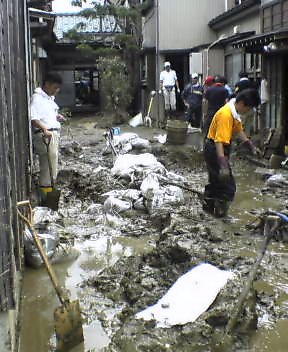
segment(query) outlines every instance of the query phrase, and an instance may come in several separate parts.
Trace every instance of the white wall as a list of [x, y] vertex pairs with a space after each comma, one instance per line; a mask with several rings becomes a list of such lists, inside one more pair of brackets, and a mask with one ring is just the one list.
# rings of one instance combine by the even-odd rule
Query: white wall
[[[159, 0], [159, 50], [166, 50], [189, 49], [196, 46], [213, 42], [216, 38], [215, 33], [209, 28], [208, 23], [210, 20], [225, 11], [225, 0]], [[143, 48], [155, 47], [156, 37], [156, 9], [154, 8], [145, 18], [143, 22]]]

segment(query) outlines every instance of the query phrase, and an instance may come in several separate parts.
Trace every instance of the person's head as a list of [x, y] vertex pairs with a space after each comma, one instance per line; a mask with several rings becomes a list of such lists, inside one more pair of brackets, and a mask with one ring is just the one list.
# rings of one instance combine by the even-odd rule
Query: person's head
[[194, 84], [198, 82], [198, 74], [196, 73], [192, 73], [191, 76], [192, 83]]
[[171, 66], [170, 62], [166, 61], [164, 64], [164, 68], [166, 71], [170, 71], [171, 67]]
[[50, 96], [55, 96], [59, 91], [62, 84], [62, 79], [60, 75], [58, 73], [54, 72], [48, 72], [45, 76], [43, 81], [43, 85], [42, 87], [46, 94]]
[[214, 76], [207, 76], [204, 82], [204, 85], [208, 87], [212, 86], [214, 84], [215, 80]]
[[260, 97], [258, 91], [255, 89], [250, 88], [246, 89], [242, 90], [244, 91], [240, 91], [238, 95], [236, 96], [235, 107], [237, 111], [240, 115], [243, 115], [247, 113], [252, 109], [260, 104]]
[[227, 82], [226, 78], [223, 76], [218, 75], [217, 77], [216, 75], [215, 82], [216, 83], [220, 84], [225, 85]]
[[239, 73], [239, 77], [240, 79], [243, 78], [248, 78], [248, 76], [247, 72], [244, 71], [240, 71]]

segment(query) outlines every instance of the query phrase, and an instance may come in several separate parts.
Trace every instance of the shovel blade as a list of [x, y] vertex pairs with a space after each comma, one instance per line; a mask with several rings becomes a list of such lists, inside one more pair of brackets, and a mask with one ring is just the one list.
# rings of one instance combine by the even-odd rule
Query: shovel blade
[[60, 194], [61, 194], [61, 191], [57, 189], [54, 189], [50, 192], [48, 192], [45, 201], [45, 205], [49, 208], [55, 211], [57, 211], [58, 210]]
[[80, 311], [79, 300], [71, 302], [66, 302], [62, 305], [56, 308], [54, 312], [55, 327], [56, 335], [56, 340], [57, 344], [56, 349], [57, 352], [62, 352], [67, 351], [72, 348], [84, 341], [82, 322], [81, 313]]

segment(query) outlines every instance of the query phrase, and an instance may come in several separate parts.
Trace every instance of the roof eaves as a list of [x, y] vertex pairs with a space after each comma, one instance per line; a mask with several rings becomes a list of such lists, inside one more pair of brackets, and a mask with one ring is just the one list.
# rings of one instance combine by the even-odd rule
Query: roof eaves
[[261, 1], [262, 0], [247, 0], [242, 3], [238, 5], [223, 13], [214, 18], [210, 21], [208, 23], [209, 26], [212, 27], [231, 17], [235, 15], [238, 15], [239, 13], [244, 11], [256, 5], [259, 5], [260, 7]]

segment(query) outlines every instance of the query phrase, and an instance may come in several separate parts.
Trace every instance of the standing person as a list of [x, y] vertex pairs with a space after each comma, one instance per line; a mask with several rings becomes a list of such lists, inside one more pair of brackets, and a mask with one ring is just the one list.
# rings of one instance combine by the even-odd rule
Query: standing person
[[187, 119], [189, 123], [190, 123], [192, 127], [200, 128], [201, 121], [202, 115], [202, 104], [203, 94], [204, 90], [202, 86], [199, 82], [197, 73], [193, 73], [191, 76], [191, 82], [186, 85], [182, 93], [182, 97], [185, 105], [187, 108]]
[[230, 203], [233, 201], [236, 190], [236, 185], [229, 162], [229, 158], [232, 138], [237, 135], [245, 146], [255, 155], [258, 150], [247, 137], [243, 130], [240, 116], [245, 114], [255, 107], [259, 106], [260, 100], [257, 90], [253, 89], [247, 89], [240, 92], [237, 97], [232, 99], [216, 112], [211, 123], [205, 143], [204, 148], [204, 155], [207, 166], [209, 182], [205, 187], [203, 209], [213, 213], [217, 217], [221, 217], [226, 216]]
[[175, 84], [176, 86], [178, 95], [180, 92], [179, 84], [176, 73], [175, 71], [171, 69], [171, 65], [168, 61], [164, 63], [164, 69], [160, 74], [160, 85], [159, 94], [163, 93], [164, 97], [165, 109], [165, 124], [170, 111], [171, 110], [174, 112], [176, 109], [176, 103]]
[[242, 90], [250, 88], [253, 89], [257, 89], [257, 87], [256, 83], [248, 78], [248, 74], [246, 72], [242, 71], [240, 72], [239, 73], [239, 80], [240, 81], [236, 82], [234, 91], [236, 95], [242, 91]]
[[44, 142], [44, 138], [49, 145], [48, 148], [52, 169], [53, 180], [56, 180], [58, 168], [58, 153], [60, 133], [60, 121], [64, 120], [63, 116], [58, 114], [59, 108], [54, 100], [56, 95], [59, 91], [62, 83], [62, 79], [58, 73], [50, 72], [46, 74], [41, 87], [36, 88], [32, 97], [30, 109], [31, 111], [31, 119], [34, 149], [39, 158], [39, 165], [40, 169], [39, 184], [41, 192], [44, 198], [47, 193], [52, 191], [50, 174], [48, 161], [47, 148]]
[[205, 137], [206, 137], [212, 120], [214, 115], [228, 100], [228, 92], [226, 88], [225, 89], [225, 84], [226, 80], [225, 77], [219, 76], [218, 75], [215, 79], [215, 83], [206, 90], [205, 95], [205, 99], [206, 99], [208, 103], [206, 119], [204, 120], [203, 127], [203, 132]]

